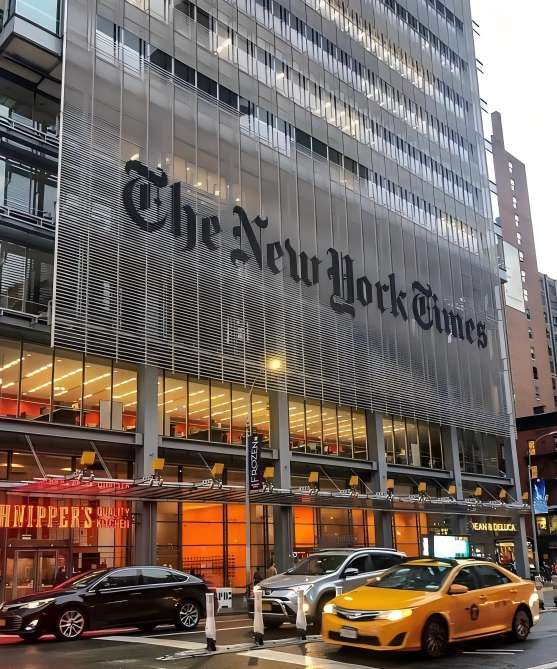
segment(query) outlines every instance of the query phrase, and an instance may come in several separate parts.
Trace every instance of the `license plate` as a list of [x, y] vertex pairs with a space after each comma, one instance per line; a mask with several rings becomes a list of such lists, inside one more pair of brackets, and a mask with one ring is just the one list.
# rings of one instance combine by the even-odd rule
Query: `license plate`
[[6, 619], [0, 618], [0, 627], [5, 627], [7, 623]]
[[357, 639], [358, 635], [358, 632], [356, 628], [349, 627], [343, 626], [340, 630], [340, 635], [342, 638], [353, 639]]
[[272, 603], [270, 602], [262, 602], [262, 611], [266, 611], [268, 612], [272, 611]]

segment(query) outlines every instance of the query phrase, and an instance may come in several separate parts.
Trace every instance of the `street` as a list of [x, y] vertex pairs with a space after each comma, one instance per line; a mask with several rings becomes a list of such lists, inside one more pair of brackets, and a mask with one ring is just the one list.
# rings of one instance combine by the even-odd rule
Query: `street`
[[437, 669], [463, 669], [487, 665], [492, 669], [557, 669], [557, 611], [547, 611], [524, 644], [516, 644], [504, 636], [461, 644], [452, 647], [448, 656], [433, 663], [416, 653], [384, 655], [356, 650], [340, 650], [318, 641], [297, 642], [295, 628], [289, 625], [265, 635], [267, 646], [256, 650], [247, 646], [251, 641], [251, 621], [243, 614], [218, 616], [217, 621], [217, 643], [219, 652], [211, 656], [184, 657], [188, 652], [205, 649], [203, 626], [196, 632], [177, 633], [170, 627], [159, 627], [154, 634], [144, 635], [133, 630], [116, 630], [100, 633], [90, 633], [83, 640], [67, 643], [59, 643], [49, 636], [34, 644], [26, 644], [16, 637], [0, 636], [0, 669], [67, 669], [77, 667], [84, 669], [100, 668], [111, 669], [276, 669], [286, 665], [324, 669], [359, 669], [397, 669], [403, 667], [418, 669], [429, 669], [434, 664]]

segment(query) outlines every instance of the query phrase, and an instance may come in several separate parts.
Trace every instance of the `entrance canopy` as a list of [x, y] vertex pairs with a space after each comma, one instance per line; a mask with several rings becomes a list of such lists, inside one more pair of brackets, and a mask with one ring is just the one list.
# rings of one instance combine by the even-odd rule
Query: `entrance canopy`
[[[98, 479], [91, 481], [53, 477], [46, 477], [11, 487], [6, 491], [10, 495], [37, 497], [51, 496], [56, 498], [115, 499], [125, 501], [154, 502], [163, 501], [172, 502], [245, 503], [245, 490], [244, 486], [216, 485], [211, 480], [198, 483], [162, 483], [155, 481], [139, 481], [116, 479]], [[320, 491], [307, 488], [283, 489], [274, 488], [250, 492], [250, 503], [263, 505], [353, 508], [399, 512], [449, 513], [459, 515], [507, 516], [511, 513], [527, 514], [529, 507], [521, 503], [503, 503], [499, 501], [482, 502], [475, 499], [457, 500], [452, 497], [434, 498], [424, 495], [399, 496], [382, 493], [365, 494], [349, 491]]]

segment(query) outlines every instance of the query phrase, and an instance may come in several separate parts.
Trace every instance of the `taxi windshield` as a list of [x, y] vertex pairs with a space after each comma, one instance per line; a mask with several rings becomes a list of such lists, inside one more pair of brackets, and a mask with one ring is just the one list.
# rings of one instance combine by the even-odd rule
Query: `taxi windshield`
[[369, 587], [387, 588], [404, 590], [427, 591], [437, 591], [441, 586], [445, 578], [451, 570], [450, 565], [421, 565], [405, 564], [394, 567], [383, 575], [369, 583]]

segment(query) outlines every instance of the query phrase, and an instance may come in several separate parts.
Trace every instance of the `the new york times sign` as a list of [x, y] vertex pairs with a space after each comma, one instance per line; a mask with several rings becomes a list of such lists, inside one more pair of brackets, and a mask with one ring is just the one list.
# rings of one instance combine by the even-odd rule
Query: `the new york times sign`
[[[261, 242], [263, 232], [268, 226], [268, 219], [257, 215], [252, 219], [240, 205], [232, 209], [237, 222], [231, 232], [238, 245], [230, 250], [230, 262], [235, 265], [252, 262], [276, 275], [286, 271], [294, 282], [312, 286], [328, 280], [330, 287], [329, 305], [334, 312], [354, 317], [357, 308], [366, 308], [373, 304], [382, 315], [386, 313], [405, 321], [413, 318], [422, 330], [434, 330], [482, 349], [487, 347], [486, 323], [439, 306], [440, 301], [433, 287], [416, 280], [408, 287], [399, 285], [394, 271], [382, 281], [371, 282], [365, 275], [356, 276], [353, 258], [332, 247], [328, 249], [326, 259], [308, 255], [305, 251], [296, 249], [289, 240]], [[173, 236], [182, 241], [181, 253], [189, 253], [201, 244], [210, 252], [217, 251], [222, 230], [220, 219], [215, 215], [200, 217], [189, 204], [181, 202], [181, 182], [169, 184], [167, 174], [160, 169], [154, 172], [139, 161], [129, 160], [124, 167], [129, 178], [122, 192], [123, 205], [131, 220], [142, 230], [152, 232], [168, 227]], [[161, 190], [170, 188], [170, 206], [166, 212], [162, 205]], [[155, 220], [147, 220], [143, 213], [154, 208], [156, 213]]]

